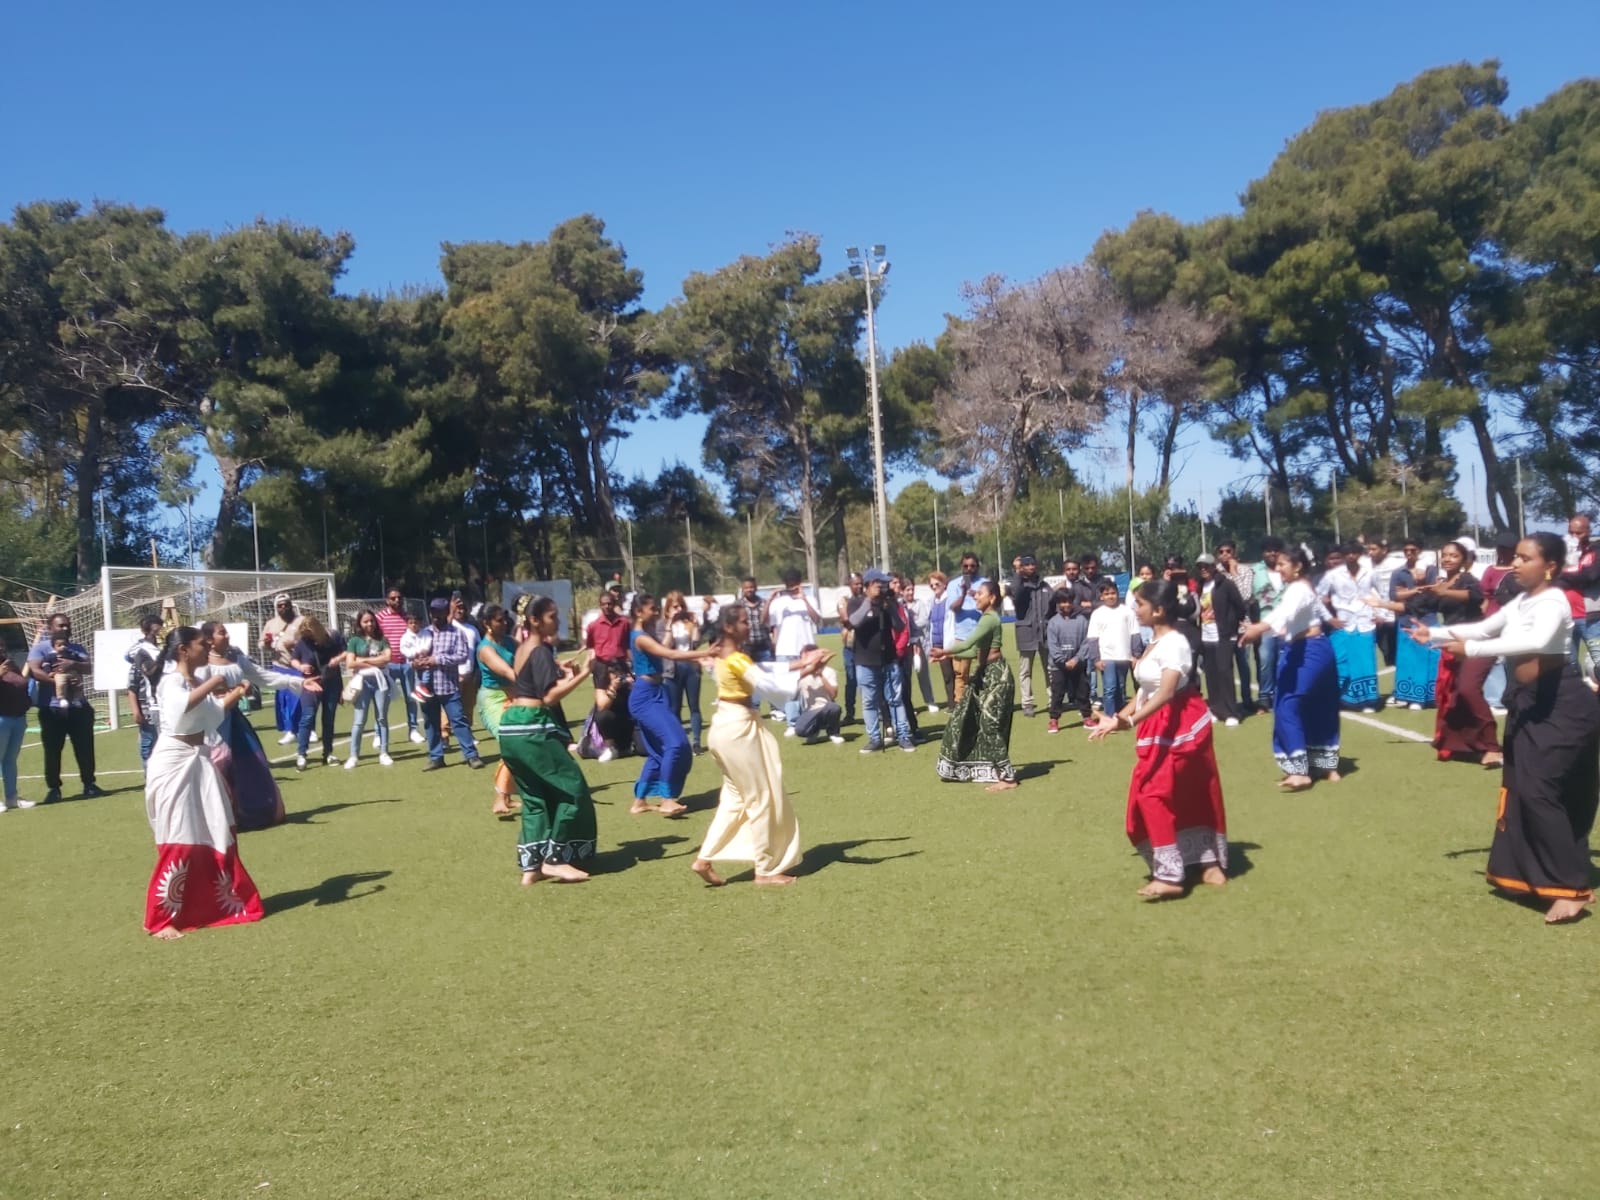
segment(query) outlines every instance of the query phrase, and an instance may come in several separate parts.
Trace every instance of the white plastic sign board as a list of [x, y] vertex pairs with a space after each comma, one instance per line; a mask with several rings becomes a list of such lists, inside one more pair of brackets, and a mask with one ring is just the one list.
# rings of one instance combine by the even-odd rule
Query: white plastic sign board
[[[126, 690], [129, 679], [128, 653], [142, 637], [138, 629], [95, 630], [91, 650], [93, 665], [93, 685], [96, 691], [107, 692]], [[224, 622], [231, 644], [248, 652], [248, 622]]]

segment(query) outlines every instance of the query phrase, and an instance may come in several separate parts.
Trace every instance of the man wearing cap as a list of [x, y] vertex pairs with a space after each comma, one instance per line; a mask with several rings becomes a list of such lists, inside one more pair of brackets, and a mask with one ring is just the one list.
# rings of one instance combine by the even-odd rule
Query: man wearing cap
[[1051, 589], [1041, 575], [1034, 554], [1023, 554], [1014, 560], [1015, 573], [1006, 583], [1007, 594], [1011, 597], [1015, 616], [1014, 633], [1019, 659], [1020, 698], [1024, 717], [1032, 718], [1036, 712], [1033, 691], [1033, 669], [1035, 657], [1046, 643], [1046, 627], [1051, 614]]
[[896, 740], [902, 750], [913, 753], [914, 747], [901, 686], [894, 635], [905, 627], [897, 600], [891, 593], [889, 575], [874, 567], [865, 573], [865, 593], [849, 603], [847, 620], [854, 633], [854, 659], [868, 741], [860, 753], [873, 753], [883, 748], [882, 715], [880, 711], [880, 697], [887, 701]]
[[[263, 653], [263, 662], [268, 663], [275, 672], [300, 680], [301, 672], [292, 666], [292, 650], [298, 638], [301, 617], [288, 594], [281, 593], [274, 597], [275, 615], [265, 622], [260, 641]], [[275, 690], [275, 724], [280, 733], [278, 745], [287, 745], [297, 741], [299, 722], [300, 692], [298, 688], [280, 687]]]
[[441, 713], [447, 715], [466, 762], [474, 770], [484, 766], [463, 710], [460, 689], [460, 668], [471, 659], [467, 638], [450, 620], [451, 601], [444, 597], [437, 597], [429, 603], [431, 644], [427, 652], [415, 659], [413, 666], [431, 670], [431, 695], [422, 703], [422, 714], [427, 738], [429, 761], [423, 770], [430, 771], [444, 767], [445, 744], [441, 732]]

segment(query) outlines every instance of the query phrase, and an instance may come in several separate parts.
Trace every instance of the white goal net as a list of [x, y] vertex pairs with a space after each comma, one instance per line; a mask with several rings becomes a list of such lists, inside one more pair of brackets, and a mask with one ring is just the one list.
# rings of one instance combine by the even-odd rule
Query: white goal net
[[117, 692], [125, 687], [128, 673], [124, 655], [137, 639], [140, 620], [149, 613], [161, 618], [164, 630], [214, 620], [233, 625], [240, 648], [259, 658], [259, 638], [265, 622], [273, 616], [275, 596], [287, 593], [299, 612], [310, 612], [331, 625], [341, 611], [331, 573], [137, 568], [104, 566], [99, 587], [41, 601], [13, 601], [11, 605], [31, 646], [38, 638], [52, 615], [65, 614], [71, 621], [74, 640], [86, 645], [95, 663], [89, 696], [100, 719], [118, 727]]

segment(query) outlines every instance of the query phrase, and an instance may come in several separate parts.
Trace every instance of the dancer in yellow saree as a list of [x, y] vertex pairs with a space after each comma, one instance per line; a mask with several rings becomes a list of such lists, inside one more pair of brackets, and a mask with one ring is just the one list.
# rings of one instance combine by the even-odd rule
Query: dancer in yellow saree
[[716, 814], [691, 869], [712, 887], [725, 884], [712, 865], [717, 860], [752, 861], [757, 885], [780, 886], [796, 882], [789, 871], [801, 861], [799, 826], [784, 790], [779, 744], [760, 720], [757, 707], [763, 699], [778, 705], [795, 696], [800, 678], [818, 671], [830, 657], [826, 651], [814, 650], [803, 655], [792, 670], [773, 671], [755, 664], [742, 650], [749, 633], [748, 613], [743, 605], [725, 607], [719, 622], [721, 636], [716, 667], [718, 701], [706, 745], [725, 776]]

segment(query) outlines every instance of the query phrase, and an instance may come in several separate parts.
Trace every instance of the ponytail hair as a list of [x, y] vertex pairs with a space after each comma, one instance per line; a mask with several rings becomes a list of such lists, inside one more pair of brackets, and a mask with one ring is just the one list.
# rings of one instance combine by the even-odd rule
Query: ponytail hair
[[201, 629], [188, 626], [179, 626], [170, 632], [160, 653], [144, 668], [147, 679], [153, 688], [157, 687], [168, 665], [175, 662], [179, 653], [204, 635]]

